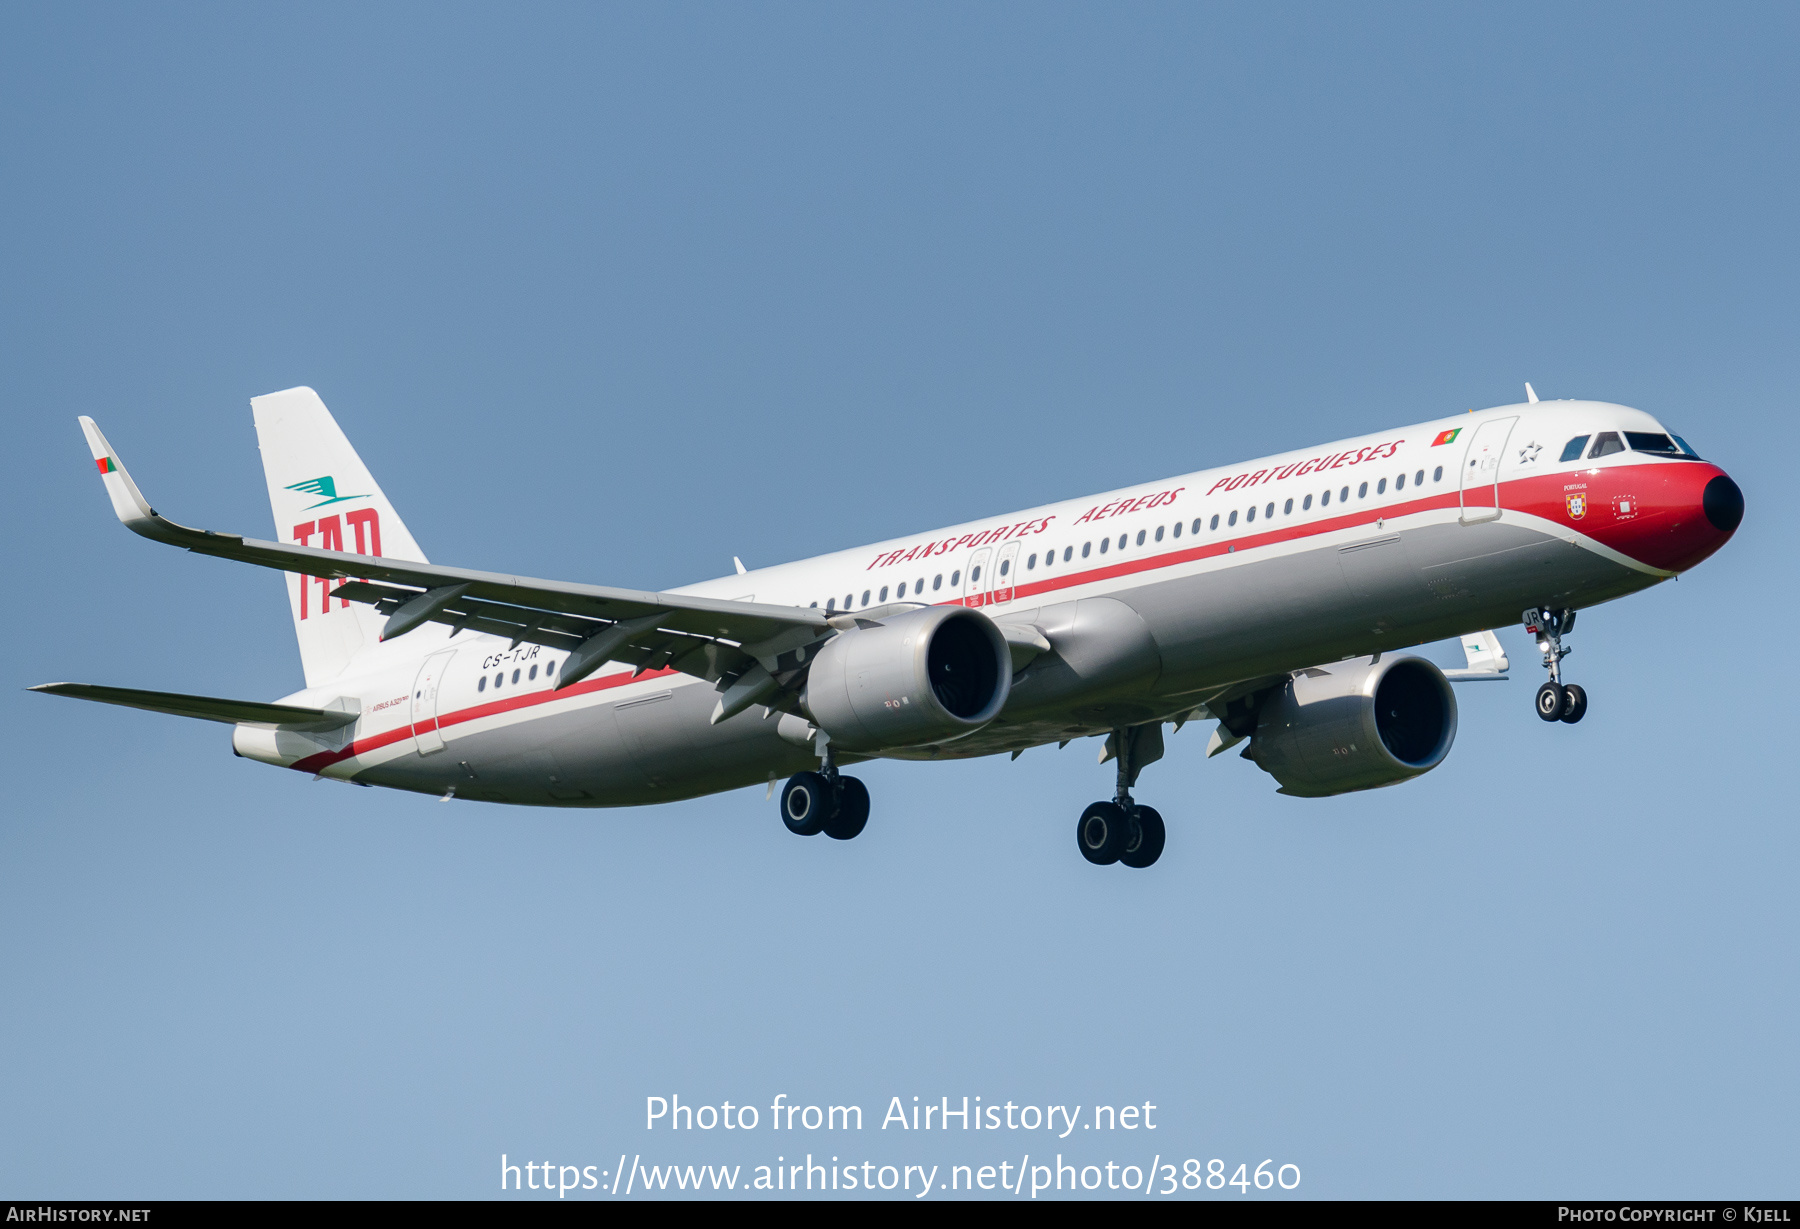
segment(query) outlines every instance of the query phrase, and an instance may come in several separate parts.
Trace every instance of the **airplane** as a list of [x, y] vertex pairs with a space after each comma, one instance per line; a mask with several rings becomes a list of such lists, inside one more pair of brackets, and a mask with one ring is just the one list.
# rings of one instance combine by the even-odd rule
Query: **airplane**
[[[866, 827], [870, 793], [842, 768], [872, 759], [961, 760], [1104, 736], [1100, 763], [1115, 762], [1114, 797], [1088, 805], [1075, 825], [1078, 851], [1094, 865], [1152, 866], [1166, 846], [1165, 820], [1132, 796], [1141, 771], [1164, 756], [1164, 728], [1210, 720], [1209, 757], [1236, 746], [1289, 796], [1317, 798], [1403, 783], [1442, 764], [1458, 730], [1452, 682], [1506, 680], [1509, 664], [1493, 630], [1520, 620], [1543, 654], [1535, 711], [1545, 722], [1580, 722], [1589, 698], [1561, 669], [1578, 610], [1645, 590], [1698, 565], [1732, 537], [1745, 513], [1741, 488], [1645, 411], [1592, 400], [1541, 401], [1527, 383], [1528, 400], [753, 570], [659, 593], [432, 565], [316, 393], [305, 386], [251, 399], [278, 540], [183, 527], [154, 511], [92, 419], [79, 420], [116, 515], [130, 530], [160, 543], [284, 572], [306, 687], [271, 704], [75, 683], [41, 684], [36, 691], [227, 723], [236, 755], [323, 778], [493, 803], [572, 807], [651, 805], [783, 780], [778, 812], [789, 832], [850, 840]], [[1459, 636], [1468, 668], [1447, 671], [1405, 648]]]

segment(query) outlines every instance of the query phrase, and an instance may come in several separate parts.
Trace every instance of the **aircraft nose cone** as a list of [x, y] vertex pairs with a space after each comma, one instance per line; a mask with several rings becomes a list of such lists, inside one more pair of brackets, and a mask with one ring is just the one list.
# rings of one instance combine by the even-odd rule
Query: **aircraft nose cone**
[[1702, 507], [1704, 514], [1713, 527], [1723, 533], [1731, 533], [1740, 525], [1744, 512], [1744, 498], [1740, 488], [1730, 477], [1721, 474], [1712, 478], [1705, 486], [1702, 497]]

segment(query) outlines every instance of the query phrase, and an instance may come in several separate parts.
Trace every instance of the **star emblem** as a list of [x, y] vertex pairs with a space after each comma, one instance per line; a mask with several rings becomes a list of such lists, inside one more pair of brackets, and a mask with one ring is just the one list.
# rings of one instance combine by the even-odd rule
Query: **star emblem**
[[1519, 449], [1519, 464], [1529, 464], [1535, 462], [1542, 451], [1542, 445], [1534, 441]]

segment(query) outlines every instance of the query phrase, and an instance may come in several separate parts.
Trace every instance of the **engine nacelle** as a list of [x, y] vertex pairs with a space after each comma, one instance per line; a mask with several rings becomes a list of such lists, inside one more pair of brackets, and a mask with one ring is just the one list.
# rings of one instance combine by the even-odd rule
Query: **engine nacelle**
[[1260, 706], [1256, 731], [1244, 754], [1277, 779], [1284, 795], [1321, 797], [1394, 784], [1425, 773], [1440, 764], [1450, 750], [1457, 728], [1457, 707], [1450, 683], [1438, 667], [1423, 658], [1406, 656], [1339, 663], [1302, 672]]
[[829, 736], [834, 746], [855, 752], [921, 746], [972, 732], [992, 720], [1005, 704], [1010, 691], [1011, 655], [1003, 635], [987, 617], [965, 607], [945, 606], [914, 610], [839, 634], [824, 644], [811, 666], [802, 701], [813, 722]]

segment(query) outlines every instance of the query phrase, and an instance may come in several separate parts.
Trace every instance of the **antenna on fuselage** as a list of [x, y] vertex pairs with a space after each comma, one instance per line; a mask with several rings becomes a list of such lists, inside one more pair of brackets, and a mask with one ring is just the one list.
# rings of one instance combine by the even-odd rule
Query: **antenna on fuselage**
[[733, 560], [737, 574], [743, 574], [747, 572], [746, 567], [738, 557], [734, 555]]
[[1528, 381], [1525, 385], [1527, 394], [1528, 402], [1534, 404], [1539, 402], [1539, 398]]

